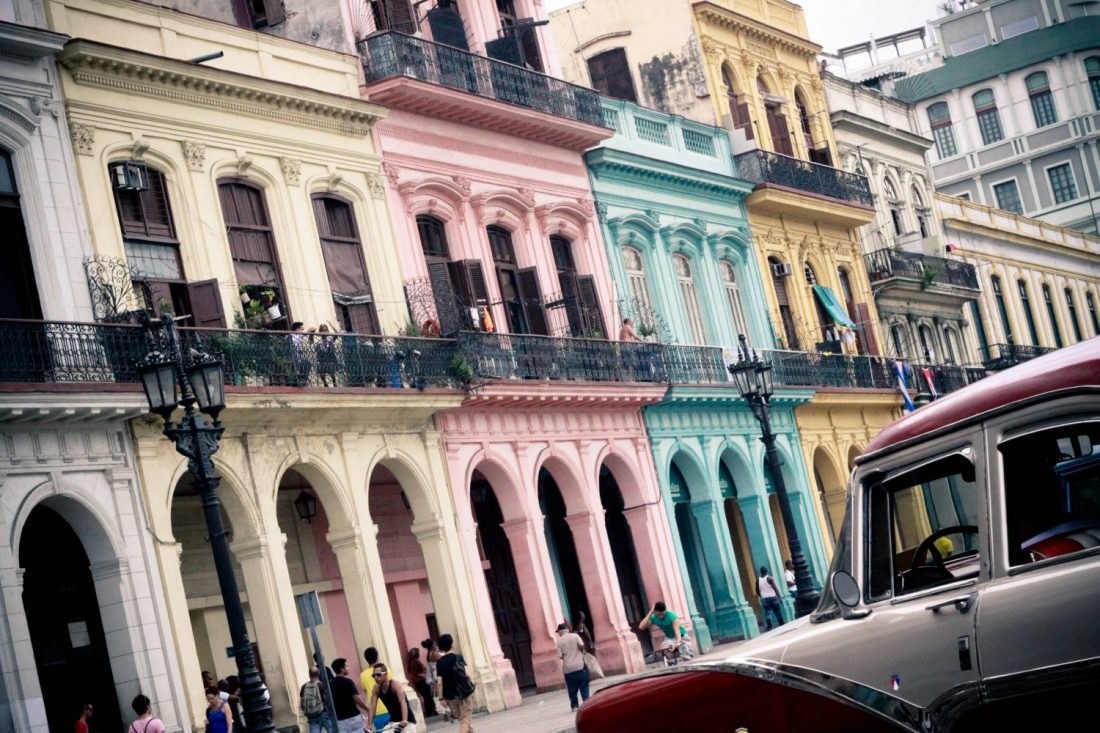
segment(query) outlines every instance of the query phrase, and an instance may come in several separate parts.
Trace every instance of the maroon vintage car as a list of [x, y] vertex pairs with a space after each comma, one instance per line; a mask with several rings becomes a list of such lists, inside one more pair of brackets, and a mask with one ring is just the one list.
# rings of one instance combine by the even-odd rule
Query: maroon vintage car
[[576, 721], [579, 733], [664, 733], [672, 731], [735, 733], [890, 731], [1098, 730], [1095, 705], [1100, 689], [1100, 338], [1095, 338], [990, 377], [921, 408], [883, 430], [858, 461], [851, 482], [846, 515], [820, 605], [813, 614], [744, 643], [725, 661], [671, 668], [602, 689], [581, 707]]

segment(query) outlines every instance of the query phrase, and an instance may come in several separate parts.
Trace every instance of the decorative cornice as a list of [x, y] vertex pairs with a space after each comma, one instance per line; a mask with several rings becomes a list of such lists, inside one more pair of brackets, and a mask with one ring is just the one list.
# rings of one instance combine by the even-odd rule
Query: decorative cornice
[[386, 110], [380, 106], [354, 98], [331, 94], [227, 71], [83, 40], [69, 42], [58, 58], [77, 84], [172, 100], [186, 104], [218, 108], [231, 112], [278, 120], [299, 126], [323, 129], [356, 136], [365, 136], [376, 122], [385, 116]]
[[202, 172], [205, 167], [206, 144], [202, 142], [189, 140], [182, 140], [181, 145], [190, 170], [198, 172]]
[[821, 52], [822, 46], [783, 30], [765, 24], [709, 2], [696, 4], [699, 21], [731, 31], [743, 33], [747, 40], [753, 40], [776, 45], [796, 54], [813, 59]]
[[638, 180], [728, 196], [742, 200], [753, 190], [753, 184], [736, 179], [667, 163], [655, 165], [651, 159], [601, 148], [590, 152], [587, 156], [588, 163], [594, 174], [598, 177], [605, 174], [617, 174], [634, 178]]

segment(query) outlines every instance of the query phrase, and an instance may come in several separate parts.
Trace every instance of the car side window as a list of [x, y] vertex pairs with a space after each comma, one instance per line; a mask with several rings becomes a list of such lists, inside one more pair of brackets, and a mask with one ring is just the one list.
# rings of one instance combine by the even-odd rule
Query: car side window
[[957, 453], [872, 485], [869, 490], [868, 537], [868, 601], [915, 592], [978, 575], [980, 567], [979, 514], [980, 505], [973, 464], [964, 454]]
[[1005, 513], [1010, 566], [1021, 566], [1083, 551], [1100, 546], [1100, 422], [1087, 422], [1046, 430], [1004, 442], [999, 447], [1003, 464]]

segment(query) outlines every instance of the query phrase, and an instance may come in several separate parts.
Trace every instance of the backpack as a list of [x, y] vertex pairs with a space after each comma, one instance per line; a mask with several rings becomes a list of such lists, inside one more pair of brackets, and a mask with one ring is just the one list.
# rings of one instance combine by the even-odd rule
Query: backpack
[[302, 703], [302, 710], [308, 719], [319, 716], [325, 711], [325, 707], [322, 698], [319, 684], [310, 682], [305, 684], [303, 688]]

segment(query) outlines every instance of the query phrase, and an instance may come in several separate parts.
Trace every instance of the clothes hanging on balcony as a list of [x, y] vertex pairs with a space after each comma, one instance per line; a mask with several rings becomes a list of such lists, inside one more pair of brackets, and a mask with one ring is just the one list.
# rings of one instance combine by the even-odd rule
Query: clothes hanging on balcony
[[813, 285], [813, 291], [825, 309], [837, 324], [849, 328], [856, 328], [856, 324], [849, 316], [844, 306], [832, 289], [826, 286], [818, 285]]

